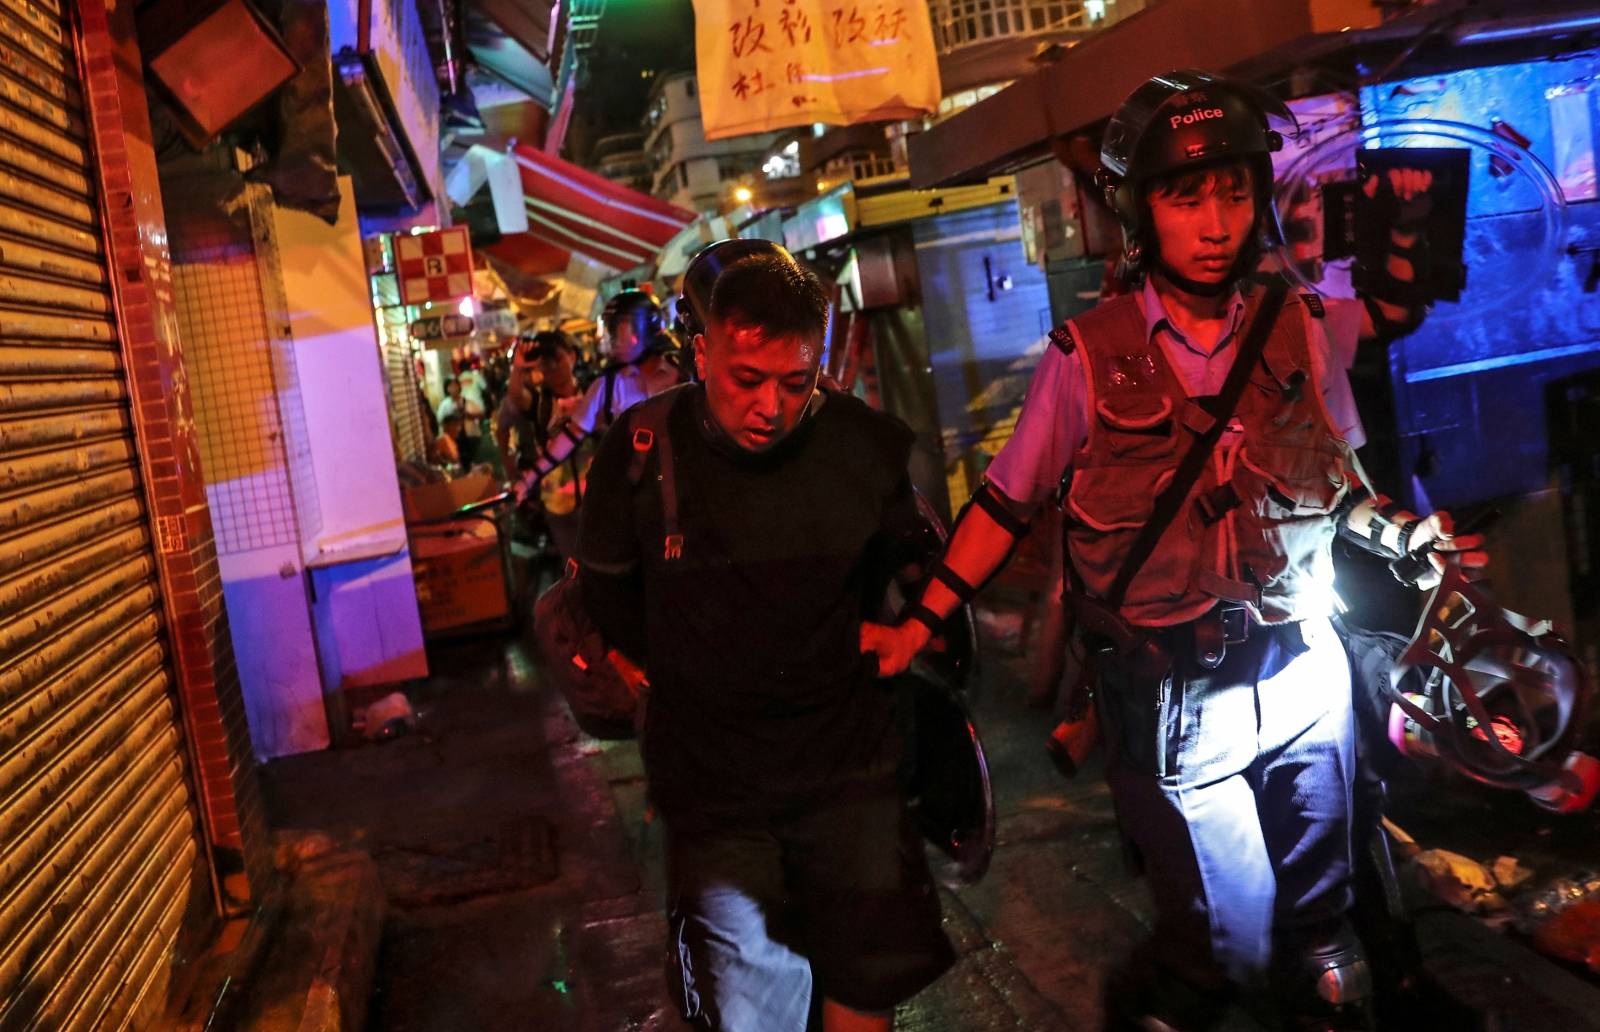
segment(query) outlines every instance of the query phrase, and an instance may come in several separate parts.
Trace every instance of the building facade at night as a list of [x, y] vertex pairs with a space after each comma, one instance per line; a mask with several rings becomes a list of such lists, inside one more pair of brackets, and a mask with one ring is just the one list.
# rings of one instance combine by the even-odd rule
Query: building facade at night
[[733, 183], [759, 167], [775, 139], [774, 134], [757, 134], [707, 142], [700, 116], [697, 76], [687, 71], [660, 75], [653, 84], [643, 123], [645, 137], [644, 148], [652, 167], [651, 194], [691, 211], [715, 210], [727, 203]]

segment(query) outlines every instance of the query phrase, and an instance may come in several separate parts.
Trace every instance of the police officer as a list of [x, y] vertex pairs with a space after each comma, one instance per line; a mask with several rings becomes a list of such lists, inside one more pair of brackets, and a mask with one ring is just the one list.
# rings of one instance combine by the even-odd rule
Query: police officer
[[574, 414], [557, 429], [532, 466], [521, 475], [516, 486], [519, 499], [526, 497], [540, 480], [559, 467], [586, 438], [604, 433], [618, 415], [634, 404], [681, 382], [681, 370], [660, 350], [664, 334], [662, 311], [651, 295], [642, 289], [623, 290], [606, 305], [600, 322], [610, 351], [602, 373], [591, 382]]
[[[1243, 84], [1190, 70], [1148, 80], [1111, 119], [1102, 150], [1104, 188], [1124, 224], [1127, 262], [1143, 285], [1058, 328], [1032, 382], [1016, 431], [959, 517], [944, 559], [897, 627], [863, 626], [862, 645], [892, 674], [1004, 563], [1035, 509], [1070, 477], [1064, 501], [1069, 601], [1097, 654], [1097, 699], [1111, 752], [1106, 771], [1124, 833], [1141, 857], [1157, 906], [1156, 933], [1107, 987], [1109, 1028], [1203, 1028], [1219, 1019], [1235, 989], [1271, 983], [1286, 1028], [1362, 1028], [1371, 1020], [1364, 953], [1345, 916], [1351, 902], [1352, 710], [1347, 660], [1332, 627], [1332, 538], [1337, 534], [1394, 558], [1430, 541], [1441, 551], [1464, 553], [1477, 539], [1452, 538], [1447, 514], [1417, 518], [1361, 484], [1352, 450], [1363, 438], [1345, 375], [1358, 337], [1377, 338], [1412, 326], [1417, 224], [1395, 226], [1385, 299], [1339, 304], [1250, 279], [1265, 248], [1282, 243], [1272, 201], [1271, 153], [1282, 144], [1267, 115], [1289, 116], [1276, 100]], [[1378, 185], [1415, 210], [1427, 177], [1408, 170]], [[1180, 475], [1191, 452], [1203, 459], [1186, 490]]]

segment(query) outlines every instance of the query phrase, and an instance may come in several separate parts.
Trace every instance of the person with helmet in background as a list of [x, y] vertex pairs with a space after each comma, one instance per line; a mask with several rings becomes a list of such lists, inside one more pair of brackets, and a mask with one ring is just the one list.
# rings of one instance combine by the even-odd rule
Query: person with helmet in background
[[914, 436], [904, 424], [849, 395], [817, 386], [831, 300], [818, 278], [775, 242], [729, 239], [704, 248], [685, 272], [684, 300], [700, 381], [640, 403], [605, 437], [590, 469], [576, 574], [584, 605], [609, 646], [641, 665], [650, 684], [641, 740], [650, 797], [666, 828], [670, 981], [682, 1017], [708, 1032], [804, 1032], [818, 1013], [824, 1032], [883, 1032], [892, 1026], [894, 1007], [936, 979], [954, 961], [926, 858], [896, 778], [900, 756], [893, 694], [878, 683], [875, 665], [858, 648], [860, 619], [877, 611], [892, 575], [906, 566], [900, 548], [923, 523], [907, 469]]
[[[1273, 206], [1271, 155], [1282, 143], [1268, 116], [1293, 120], [1280, 101], [1245, 84], [1197, 71], [1180, 71], [1149, 79], [1114, 114], [1104, 137], [1102, 185], [1124, 226], [1128, 268], [1143, 283], [1052, 331], [1013, 435], [962, 512], [924, 591], [893, 627], [863, 625], [862, 648], [877, 653], [885, 675], [903, 668], [949, 616], [1004, 564], [1038, 506], [1063, 488], [1069, 607], [1094, 657], [1096, 702], [1108, 748], [1107, 775], [1122, 830], [1149, 879], [1158, 915], [1152, 938], [1107, 984], [1107, 1027], [1195, 1029], [1220, 1021], [1238, 990], [1269, 988], [1284, 1028], [1369, 1028], [1369, 970], [1351, 923], [1353, 740], [1351, 684], [1346, 656], [1332, 626], [1332, 539], [1337, 534], [1391, 558], [1428, 544], [1472, 567], [1485, 563], [1477, 537], [1452, 538], [1448, 514], [1414, 517], [1362, 484], [1352, 449], [1364, 440], [1346, 374], [1358, 337], [1377, 336], [1412, 317], [1401, 308], [1336, 302], [1292, 291], [1280, 276], [1254, 277], [1265, 251], [1283, 242]], [[1409, 278], [1417, 226], [1396, 227], [1389, 269], [1401, 283]], [[1427, 188], [1426, 176], [1407, 169], [1367, 190], [1387, 189], [1408, 204]]]
[[572, 415], [555, 428], [548, 444], [516, 481], [516, 490], [519, 501], [528, 496], [539, 481], [556, 469], [590, 436], [598, 437], [629, 407], [683, 381], [682, 371], [662, 352], [666, 338], [661, 309], [647, 291], [632, 288], [622, 291], [604, 307], [601, 323], [608, 345], [608, 358], [600, 374], [591, 382]]
[[[533, 469], [541, 456], [547, 454], [553, 438], [584, 397], [574, 373], [578, 346], [560, 330], [546, 330], [521, 338], [513, 354], [506, 394], [497, 411], [495, 421], [496, 441], [507, 479], [514, 482], [523, 472]], [[565, 559], [575, 554], [578, 513], [586, 457], [582, 448], [571, 451], [560, 465], [539, 481], [539, 508], [558, 554]]]

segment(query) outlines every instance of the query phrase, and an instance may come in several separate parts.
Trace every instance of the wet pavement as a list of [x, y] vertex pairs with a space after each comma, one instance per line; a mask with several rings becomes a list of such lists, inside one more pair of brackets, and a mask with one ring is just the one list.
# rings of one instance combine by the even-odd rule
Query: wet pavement
[[[410, 692], [420, 718], [420, 730], [395, 741], [277, 760], [262, 769], [273, 826], [322, 830], [373, 854], [390, 901], [369, 1028], [383, 1032], [683, 1030], [664, 993], [660, 829], [646, 820], [641, 765], [632, 743], [599, 743], [579, 732], [555, 692], [543, 686], [523, 644], [513, 638], [437, 645], [430, 650], [431, 680]], [[1002, 1029], [1083, 1030], [1099, 1028], [1101, 979], [1149, 928], [1150, 906], [1144, 885], [1125, 872], [1107, 792], [1094, 766], [1066, 782], [1045, 761], [1042, 745], [1053, 719], [1025, 707], [1020, 614], [1001, 612], [984, 621], [986, 660], [974, 707], [987, 745], [999, 816], [994, 865], [980, 884], [943, 891], [946, 922], [961, 959], [949, 974], [899, 1010], [897, 1028], [919, 1032], [983, 1032]], [[1443, 964], [1497, 997], [1527, 995], [1527, 985], [1504, 975], [1500, 942], [1480, 943], [1467, 962], [1454, 945], [1465, 934], [1446, 928]], [[1561, 844], [1578, 833], [1517, 828], [1541, 843]], [[1564, 1020], [1559, 1026], [1513, 1021], [1474, 1023], [1499, 1028], [1580, 1027]], [[1570, 974], [1558, 971], [1548, 993], [1574, 993]], [[1228, 1029], [1258, 1027], [1237, 1014]]]

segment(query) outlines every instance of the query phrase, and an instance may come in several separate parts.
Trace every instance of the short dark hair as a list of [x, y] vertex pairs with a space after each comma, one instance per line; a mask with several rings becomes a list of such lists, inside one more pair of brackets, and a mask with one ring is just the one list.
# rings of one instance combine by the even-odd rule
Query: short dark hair
[[452, 413], [445, 416], [441, 422], [441, 427], [449, 426], [451, 424], [461, 425], [465, 422], [460, 414]]
[[1183, 169], [1166, 176], [1153, 178], [1148, 184], [1148, 195], [1160, 193], [1185, 198], [1197, 196], [1207, 183], [1214, 179], [1234, 190], [1254, 188], [1255, 170], [1251, 162], [1243, 157], [1233, 160]]
[[817, 339], [826, 333], [831, 302], [826, 289], [814, 273], [787, 256], [776, 254], [757, 254], [736, 261], [719, 275], [712, 290], [710, 310], [711, 319], [738, 326], [756, 328], [768, 339], [798, 336]]
[[528, 356], [535, 359], [549, 357], [560, 351], [576, 354], [577, 347], [567, 334], [558, 330], [544, 330], [523, 339]]
[[458, 377], [452, 376], [446, 378], [443, 382], [443, 388], [447, 393], [448, 387], [454, 384], [459, 385]]

